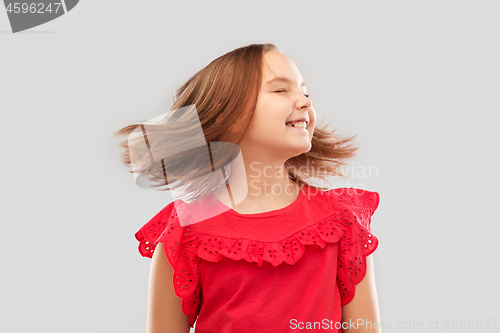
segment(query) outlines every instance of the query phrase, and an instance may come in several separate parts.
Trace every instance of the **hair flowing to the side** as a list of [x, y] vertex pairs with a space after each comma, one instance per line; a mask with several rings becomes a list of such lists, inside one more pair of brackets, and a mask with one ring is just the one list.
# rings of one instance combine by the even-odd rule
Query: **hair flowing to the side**
[[[183, 115], [187, 107], [194, 105], [207, 143], [214, 142], [229, 142], [238, 145], [242, 140], [253, 116], [261, 86], [263, 56], [266, 51], [277, 50], [275, 44], [267, 44], [252, 44], [238, 48], [214, 60], [186, 81], [175, 93], [174, 102], [166, 119], [154, 125], [140, 124], [132, 124], [121, 129], [113, 135], [128, 136], [120, 145], [124, 150], [121, 156], [123, 163], [130, 168], [131, 173], [138, 171], [150, 181], [160, 190], [179, 190], [180, 196], [187, 201], [200, 200], [228, 180], [231, 174], [230, 170], [221, 177], [213, 177], [213, 171], [229, 164], [234, 157], [234, 148], [215, 152], [223, 158], [208, 164], [200, 158], [207, 147], [201, 147], [198, 154], [196, 149], [176, 154], [174, 159], [166, 157], [173, 146], [184, 144], [192, 130]], [[345, 177], [339, 169], [345, 165], [347, 159], [354, 157], [357, 147], [353, 144], [355, 136], [347, 138], [339, 138], [328, 124], [317, 124], [313, 133], [311, 150], [285, 161], [288, 176], [297, 183], [323, 190], [329, 189], [315, 184], [314, 178], [324, 180], [328, 177], [337, 176]], [[218, 148], [214, 145], [209, 145], [208, 150], [212, 153]], [[151, 160], [151, 149], [155, 150], [155, 161]], [[140, 133], [131, 139], [131, 132]], [[170, 175], [167, 180], [166, 174]]]

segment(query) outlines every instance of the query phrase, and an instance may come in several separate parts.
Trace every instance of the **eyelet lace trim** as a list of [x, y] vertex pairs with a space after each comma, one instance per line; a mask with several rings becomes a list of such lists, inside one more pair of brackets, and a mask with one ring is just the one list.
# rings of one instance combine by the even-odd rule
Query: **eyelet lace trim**
[[337, 196], [336, 201], [343, 205], [345, 209], [335, 211], [335, 218], [340, 225], [342, 225], [343, 233], [339, 243], [339, 256], [337, 274], [337, 280], [341, 296], [341, 306], [346, 305], [353, 299], [355, 292], [355, 285], [362, 281], [366, 273], [366, 257], [373, 253], [377, 249], [379, 241], [371, 232], [370, 226], [372, 215], [378, 207], [380, 198], [378, 193], [362, 190], [350, 188], [349, 190], [341, 189], [335, 190], [331, 192], [331, 196]]
[[178, 222], [177, 214], [173, 207], [174, 203], [170, 203], [155, 216], [134, 235], [139, 242], [139, 251], [142, 256], [152, 258], [155, 248], [159, 242], [163, 242], [164, 250], [167, 258], [174, 270], [173, 279], [174, 290], [176, 295], [182, 299], [181, 306], [184, 314], [189, 315], [190, 321], [190, 326], [193, 327], [199, 310], [200, 298], [199, 272], [198, 268], [199, 258], [196, 254], [198, 246], [196, 237], [189, 226], [181, 228]]
[[225, 257], [234, 260], [244, 259], [249, 262], [256, 262], [259, 268], [265, 260], [276, 267], [284, 262], [293, 265], [302, 257], [306, 245], [324, 248], [326, 244], [339, 242], [339, 254], [337, 280], [341, 296], [341, 306], [349, 303], [354, 296], [356, 286], [366, 274], [366, 257], [375, 251], [378, 246], [378, 240], [370, 231], [371, 217], [378, 205], [378, 193], [367, 191], [362, 197], [354, 198], [343, 194], [339, 195], [339, 202], [344, 203], [345, 209], [336, 209], [331, 216], [315, 223], [281, 241], [275, 242], [264, 242], [197, 233], [193, 224], [181, 228], [172, 202], [134, 235], [139, 242], [139, 252], [146, 257], [151, 257], [158, 242], [163, 242], [167, 257], [174, 270], [173, 282], [176, 295], [182, 298], [182, 311], [189, 316], [192, 328], [199, 310], [200, 296], [199, 274], [198, 265], [201, 259], [217, 263]]

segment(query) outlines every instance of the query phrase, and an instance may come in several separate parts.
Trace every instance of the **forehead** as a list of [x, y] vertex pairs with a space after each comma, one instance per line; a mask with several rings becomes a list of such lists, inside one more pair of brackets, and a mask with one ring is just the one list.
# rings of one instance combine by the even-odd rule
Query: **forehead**
[[[281, 53], [276, 51], [269, 51], [264, 54], [263, 59], [263, 75], [262, 80], [264, 85], [268, 81], [277, 77], [281, 77], [290, 79], [294, 83], [299, 83], [303, 82], [303, 80], [299, 70], [292, 60], [287, 57]], [[272, 82], [284, 82], [281, 80], [275, 80]]]

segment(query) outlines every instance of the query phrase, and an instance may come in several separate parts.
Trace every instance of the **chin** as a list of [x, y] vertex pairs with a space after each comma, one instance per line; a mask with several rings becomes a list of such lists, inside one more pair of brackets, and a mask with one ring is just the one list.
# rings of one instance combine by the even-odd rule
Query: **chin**
[[306, 153], [310, 151], [312, 147], [311, 143], [298, 146], [300, 145], [295, 146], [291, 149], [294, 153], [293, 157], [297, 156], [301, 154]]

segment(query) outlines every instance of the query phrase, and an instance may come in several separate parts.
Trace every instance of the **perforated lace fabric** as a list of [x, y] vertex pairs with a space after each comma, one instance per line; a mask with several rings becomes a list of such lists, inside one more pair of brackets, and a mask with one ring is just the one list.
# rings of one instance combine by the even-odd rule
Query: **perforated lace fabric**
[[[341, 306], [349, 303], [354, 296], [356, 284], [362, 280], [366, 273], [366, 257], [375, 251], [378, 246], [378, 240], [370, 231], [371, 218], [379, 203], [379, 193], [350, 188], [341, 188], [323, 192], [321, 196], [312, 196], [307, 202], [311, 203], [309, 210], [313, 211], [322, 208], [323, 214], [300, 214], [301, 210], [296, 210], [297, 228], [290, 234], [272, 241], [257, 239], [250, 239], [244, 235], [214, 234], [213, 229], [203, 227], [205, 221], [181, 227], [173, 201], [166, 206], [134, 235], [139, 242], [139, 251], [145, 257], [151, 258], [158, 243], [163, 242], [166, 255], [174, 270], [173, 283], [176, 295], [182, 298], [182, 312], [190, 316], [190, 323], [193, 328], [200, 305], [200, 273], [198, 266], [201, 260], [217, 262], [225, 258], [237, 261], [242, 260], [255, 264], [256, 268], [267, 262], [276, 267], [284, 263], [293, 265], [303, 256], [306, 245], [323, 248], [329, 243], [339, 243], [337, 266], [337, 281], [341, 297]], [[315, 206], [311, 205], [313, 200], [316, 200]], [[273, 220], [280, 219], [278, 214]], [[306, 215], [304, 221], [299, 220]]]

